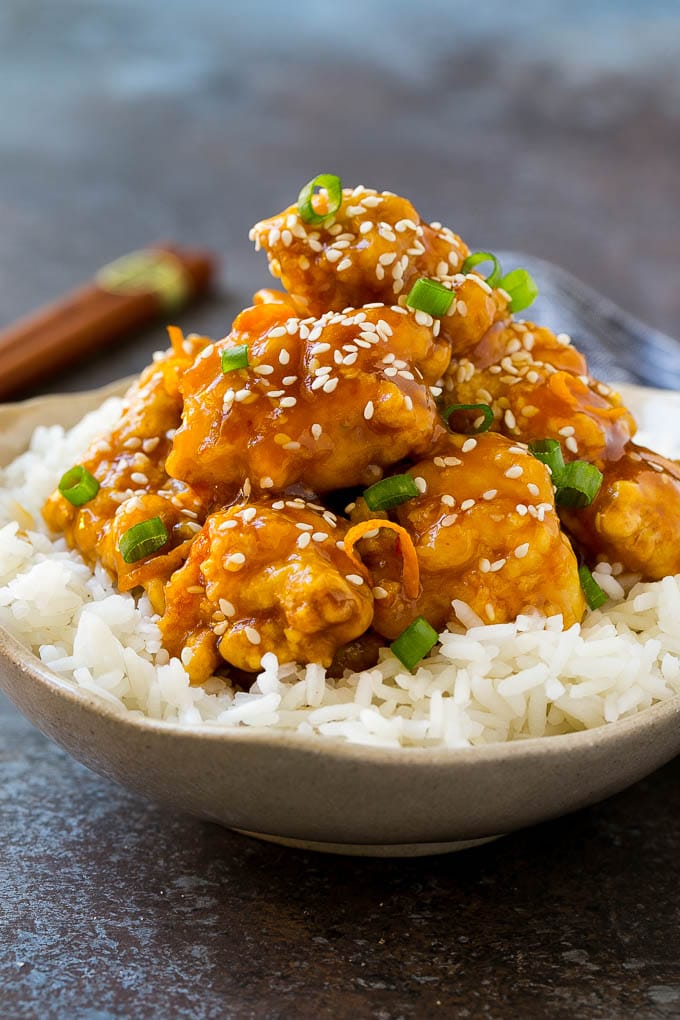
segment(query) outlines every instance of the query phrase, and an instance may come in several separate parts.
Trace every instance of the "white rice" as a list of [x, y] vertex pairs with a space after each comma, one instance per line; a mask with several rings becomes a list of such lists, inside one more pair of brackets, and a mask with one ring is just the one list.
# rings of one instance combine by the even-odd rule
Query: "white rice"
[[377, 667], [337, 680], [327, 678], [322, 666], [279, 664], [273, 654], [263, 656], [263, 670], [246, 693], [215, 677], [202, 687], [191, 687], [180, 659], [169, 660], [148, 600], [117, 593], [103, 569], [92, 572], [61, 538], [53, 539], [42, 522], [40, 508], [64, 471], [78, 461], [90, 439], [117, 421], [121, 402], [114, 398], [67, 433], [61, 427], [37, 428], [28, 451], [0, 472], [0, 623], [56, 673], [128, 713], [182, 725], [266, 727], [379, 746], [459, 747], [555, 734], [602, 725], [633, 714], [680, 692], [680, 576], [644, 584], [603, 563], [595, 576], [611, 598], [602, 610], [590, 613], [582, 625], [563, 631], [561, 617], [522, 616], [510, 624], [484, 625], [466, 604], [455, 602], [459, 624], [440, 635], [441, 645], [410, 675], [386, 648]]

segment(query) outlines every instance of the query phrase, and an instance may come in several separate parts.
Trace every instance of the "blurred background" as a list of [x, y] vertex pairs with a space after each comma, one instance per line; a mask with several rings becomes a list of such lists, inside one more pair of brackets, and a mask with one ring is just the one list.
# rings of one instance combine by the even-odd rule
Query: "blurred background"
[[[217, 336], [227, 332], [233, 315], [268, 278], [264, 257], [254, 254], [246, 234], [252, 222], [294, 201], [301, 185], [321, 170], [337, 172], [344, 181], [405, 193], [427, 219], [442, 219], [476, 247], [519, 250], [557, 262], [656, 328], [680, 335], [680, 60], [680, 7], [675, 0], [581, 0], [462, 3], [445, 0], [347, 0], [339, 5], [316, 0], [231, 2], [223, 0], [2, 0], [0, 24], [0, 327], [88, 278], [103, 263], [141, 245], [167, 238], [215, 249], [224, 260], [219, 295], [181, 316], [180, 325]], [[164, 340], [158, 327], [106, 355], [51, 379], [42, 389], [84, 388], [136, 370]]]

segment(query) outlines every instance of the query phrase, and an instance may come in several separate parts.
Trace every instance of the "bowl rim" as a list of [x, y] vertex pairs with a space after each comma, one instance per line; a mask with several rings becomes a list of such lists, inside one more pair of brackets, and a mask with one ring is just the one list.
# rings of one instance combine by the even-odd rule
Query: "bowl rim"
[[[263, 727], [213, 723], [185, 724], [138, 715], [55, 673], [0, 624], [0, 668], [4, 660], [74, 708], [84, 709], [114, 725], [143, 734], [164, 735], [213, 743], [230, 742], [275, 746], [281, 750], [303, 752], [349, 762], [358, 761], [400, 766], [407, 763], [416, 767], [497, 762], [518, 757], [541, 758], [604, 743], [618, 743], [634, 732], [638, 735], [640, 730], [653, 730], [680, 716], [680, 692], [633, 714], [592, 728], [548, 736], [519, 738], [514, 740], [460, 747], [390, 747], [349, 742], [336, 738]], [[98, 388], [71, 394], [55, 394], [33, 397], [23, 401], [0, 404], [0, 415], [5, 411], [31, 410], [43, 403], [50, 403], [69, 396], [82, 405], [98, 395], [103, 399], [122, 394], [135, 376], [129, 376]], [[649, 397], [659, 395], [663, 398], [680, 399], [680, 391], [666, 390], [626, 383], [614, 384], [618, 389]], [[0, 675], [0, 690], [4, 686]]]

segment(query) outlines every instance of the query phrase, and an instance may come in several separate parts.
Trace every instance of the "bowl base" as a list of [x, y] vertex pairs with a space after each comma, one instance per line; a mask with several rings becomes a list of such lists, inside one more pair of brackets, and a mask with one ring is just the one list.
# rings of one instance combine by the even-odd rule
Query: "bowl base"
[[502, 833], [477, 839], [445, 842], [392, 844], [360, 844], [323, 842], [304, 840], [238, 829], [233, 829], [242, 835], [296, 849], [351, 856], [395, 858], [418, 857], [456, 852], [480, 846], [501, 837]]

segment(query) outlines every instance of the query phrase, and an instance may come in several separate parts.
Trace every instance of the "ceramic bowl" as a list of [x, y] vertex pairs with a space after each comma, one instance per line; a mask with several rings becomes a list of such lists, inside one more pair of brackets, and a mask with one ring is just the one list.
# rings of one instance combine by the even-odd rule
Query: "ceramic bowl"
[[[321, 737], [246, 729], [217, 730], [175, 725], [132, 717], [54, 674], [6, 633], [0, 631], [0, 685], [17, 707], [41, 730], [94, 771], [174, 809], [210, 819], [237, 830], [287, 844], [337, 852], [372, 855], [414, 855], [460, 849], [597, 802], [647, 775], [680, 751], [680, 696], [613, 724], [585, 732], [465, 749], [385, 749], [333, 742]], [[125, 388], [121, 384], [97, 392], [40, 399], [0, 408], [0, 460], [5, 463], [22, 450], [37, 423], [71, 425], [110, 394]], [[680, 394], [624, 386], [624, 396], [647, 432], [680, 427]]]

